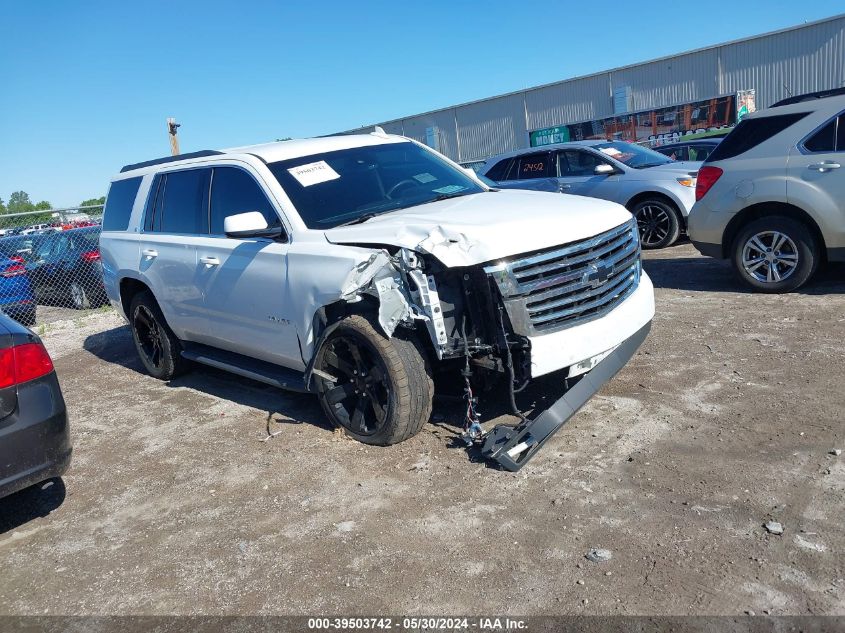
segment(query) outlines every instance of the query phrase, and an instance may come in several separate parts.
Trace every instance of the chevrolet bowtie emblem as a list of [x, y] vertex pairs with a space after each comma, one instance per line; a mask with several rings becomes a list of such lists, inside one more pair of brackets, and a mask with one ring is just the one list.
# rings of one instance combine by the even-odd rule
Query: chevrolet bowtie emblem
[[589, 264], [588, 268], [582, 277], [582, 282], [589, 285], [593, 289], [597, 288], [605, 283], [611, 274], [611, 267], [604, 264]]

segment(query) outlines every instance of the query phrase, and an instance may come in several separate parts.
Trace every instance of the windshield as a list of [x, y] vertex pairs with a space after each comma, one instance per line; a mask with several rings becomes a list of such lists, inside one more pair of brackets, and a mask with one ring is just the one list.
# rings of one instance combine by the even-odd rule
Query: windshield
[[595, 145], [594, 148], [629, 167], [640, 169], [650, 167], [666, 164], [674, 161], [666, 156], [650, 149], [629, 143], [623, 142], [608, 142]]
[[376, 215], [448, 198], [484, 192], [483, 188], [461, 170], [455, 168], [432, 152], [410, 142], [399, 142], [347, 149], [281, 161], [269, 164], [270, 169], [293, 203], [306, 225], [312, 229], [324, 229], [362, 221]]

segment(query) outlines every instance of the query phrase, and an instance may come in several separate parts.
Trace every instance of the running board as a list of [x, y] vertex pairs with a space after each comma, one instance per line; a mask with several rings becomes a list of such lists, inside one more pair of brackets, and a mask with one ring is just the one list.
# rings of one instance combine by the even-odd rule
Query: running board
[[182, 356], [189, 360], [283, 389], [298, 392], [308, 392], [305, 382], [304, 373], [232, 352], [201, 344], [184, 342]]
[[523, 422], [517, 426], [497, 425], [486, 435], [482, 450], [482, 457], [495, 462], [508, 471], [518, 471], [534, 456], [541, 446], [571, 418], [599, 389], [622, 369], [644, 341], [651, 327], [649, 322], [621, 344], [582, 378], [549, 408], [540, 413], [534, 418]]

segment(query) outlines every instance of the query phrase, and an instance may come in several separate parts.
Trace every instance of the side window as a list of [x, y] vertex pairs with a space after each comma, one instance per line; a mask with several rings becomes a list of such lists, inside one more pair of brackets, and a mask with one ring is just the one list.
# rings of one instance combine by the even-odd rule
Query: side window
[[497, 181], [507, 180], [511, 165], [515, 159], [512, 158], [508, 158], [500, 161], [485, 175], [492, 180]]
[[560, 152], [559, 165], [561, 177], [574, 177], [591, 176], [595, 175], [595, 166], [607, 163], [599, 157], [589, 152], [580, 150], [568, 150]]
[[145, 232], [149, 232], [154, 230], [155, 218], [155, 212], [159, 195], [162, 191], [162, 183], [164, 178], [161, 174], [157, 174], [154, 178], [148, 196], [145, 208], [143, 226]]
[[170, 172], [165, 175], [157, 197], [153, 230], [165, 233], [182, 234], [206, 234], [208, 230], [208, 217], [207, 210], [209, 169], [194, 169], [190, 170]]
[[845, 152], [845, 112], [836, 118], [831, 120], [823, 127], [809, 138], [804, 144], [805, 149], [811, 152]]
[[809, 112], [780, 115], [776, 115], [753, 118], [743, 118], [714, 150], [709, 157], [710, 162], [719, 161], [741, 155], [785, 130], [808, 115]]
[[804, 147], [811, 152], [831, 152], [835, 151], [836, 145], [836, 129], [837, 119], [833, 119], [804, 142]]
[[542, 152], [544, 153], [530, 154], [521, 156], [519, 160], [518, 179], [521, 180], [543, 178], [550, 176], [550, 152]]
[[837, 137], [836, 151], [841, 152], [845, 152], [845, 112], [838, 117], [837, 122]]
[[695, 160], [691, 158], [695, 150], [691, 147], [683, 145], [676, 148], [671, 157], [675, 160], [680, 161]]
[[124, 231], [128, 229], [129, 220], [138, 190], [142, 180], [141, 176], [113, 182], [110, 187], [106, 202], [102, 224], [102, 231]]
[[689, 147], [689, 156], [688, 160], [693, 161], [704, 161], [709, 155], [713, 150], [713, 146], [700, 145], [702, 146]]
[[211, 235], [224, 235], [224, 219], [228, 216], [246, 212], [255, 211], [261, 212], [269, 226], [277, 226], [281, 224], [276, 212], [265, 194], [254, 178], [244, 170], [234, 167], [215, 167], [213, 173], [211, 188], [210, 231]]

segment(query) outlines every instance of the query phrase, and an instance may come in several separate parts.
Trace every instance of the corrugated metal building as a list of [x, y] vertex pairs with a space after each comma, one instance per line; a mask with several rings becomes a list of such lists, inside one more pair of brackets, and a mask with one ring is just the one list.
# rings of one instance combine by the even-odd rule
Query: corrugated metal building
[[677, 134], [734, 124], [741, 106], [750, 92], [751, 107], [763, 108], [786, 96], [845, 86], [845, 14], [774, 32], [563, 81], [380, 123], [387, 132], [405, 135], [432, 146], [453, 159], [463, 163], [481, 160], [505, 151], [573, 138], [612, 137], [657, 144], [662, 131]]

